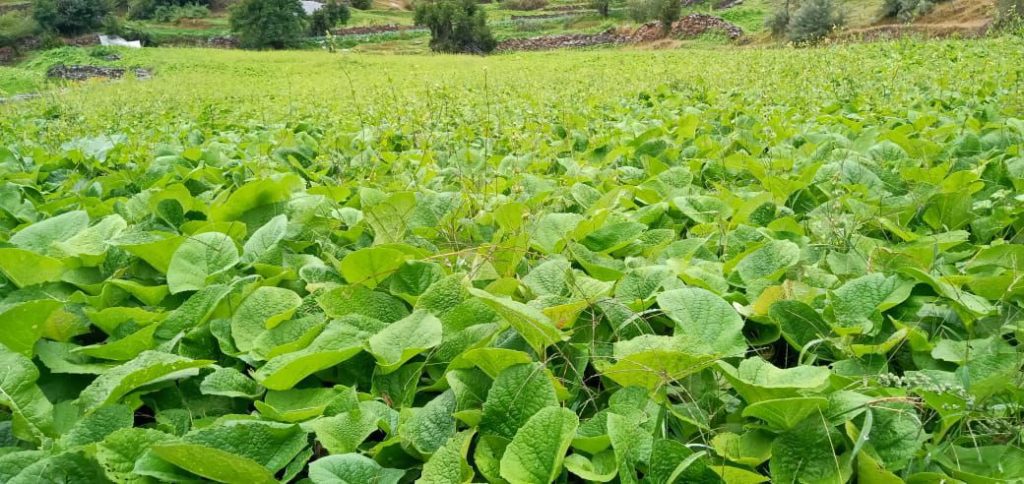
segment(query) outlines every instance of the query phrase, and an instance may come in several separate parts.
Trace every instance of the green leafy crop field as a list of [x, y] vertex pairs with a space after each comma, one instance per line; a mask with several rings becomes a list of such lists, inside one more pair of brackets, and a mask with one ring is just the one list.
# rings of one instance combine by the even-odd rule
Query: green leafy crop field
[[470, 57], [160, 49], [121, 52], [120, 65], [153, 68], [151, 81], [89, 82], [0, 107], [0, 482], [456, 483], [465, 482], [988, 483], [1024, 481], [1022, 362], [1024, 229], [1024, 46], [1018, 38], [977, 41], [899, 42], [812, 49], [607, 50]]

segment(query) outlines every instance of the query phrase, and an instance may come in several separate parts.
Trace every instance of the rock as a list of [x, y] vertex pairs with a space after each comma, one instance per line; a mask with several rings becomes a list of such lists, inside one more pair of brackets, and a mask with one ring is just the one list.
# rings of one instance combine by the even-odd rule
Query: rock
[[116, 61], [121, 60], [121, 57], [117, 54], [111, 54], [107, 55], [102, 57], [102, 58], [107, 61]]
[[[57, 64], [47, 69], [47, 77], [67, 80], [80, 81], [95, 78], [120, 79], [124, 77], [126, 69], [122, 68], [80, 65], [71, 65]], [[146, 80], [152, 78], [152, 72], [147, 69], [137, 68], [133, 70], [135, 77], [140, 80]]]
[[[529, 51], [592, 46], [604, 44], [622, 44], [652, 42], [666, 37], [664, 30], [659, 22], [651, 22], [632, 30], [617, 31], [612, 29], [596, 34], [577, 34], [555, 35], [521, 39], [510, 39], [500, 42], [497, 51]], [[737, 26], [718, 17], [704, 14], [690, 14], [673, 23], [668, 38], [688, 38], [695, 37], [710, 31], [721, 31], [733, 41], [743, 36], [743, 31]]]

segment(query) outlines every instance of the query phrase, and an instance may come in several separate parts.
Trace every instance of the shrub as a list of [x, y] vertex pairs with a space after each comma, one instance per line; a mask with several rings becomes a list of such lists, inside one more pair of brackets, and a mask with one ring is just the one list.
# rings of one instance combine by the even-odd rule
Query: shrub
[[610, 14], [611, 0], [592, 0], [590, 4], [591, 8], [595, 10], [603, 17], [607, 18]]
[[788, 1], [784, 7], [777, 10], [771, 15], [766, 18], [765, 24], [774, 37], [783, 37], [787, 32], [791, 18]]
[[182, 19], [189, 19], [204, 18], [209, 16], [210, 12], [206, 6], [195, 4], [183, 5], [185, 6], [167, 5], [158, 6], [151, 19], [161, 22], [170, 23], [176, 22]]
[[1021, 30], [1024, 25], [1024, 0], [999, 0], [997, 4], [997, 14], [996, 23], [997, 27], [1007, 30]]
[[548, 0], [503, 0], [500, 5], [507, 10], [519, 10], [523, 11], [536, 10], [544, 7], [548, 5]]
[[367, 10], [372, 8], [372, 0], [350, 0], [350, 4], [353, 8], [361, 10]]
[[415, 24], [428, 27], [431, 33], [430, 48], [437, 52], [460, 53], [487, 53], [493, 51], [497, 44], [486, 22], [486, 12], [473, 0], [435, 0], [418, 4], [415, 13]]
[[936, 3], [944, 0], [885, 0], [880, 13], [883, 18], [896, 18], [901, 21], [908, 22], [919, 16], [930, 12], [934, 7]]
[[20, 12], [10, 12], [0, 16], [0, 47], [11, 47], [17, 54], [19, 51], [19, 44], [24, 40], [38, 33], [39, 29], [39, 25], [30, 15]]
[[66, 35], [75, 35], [85, 33], [101, 27], [106, 19], [111, 15], [111, 9], [107, 0], [37, 0], [33, 10], [35, 19], [41, 27], [50, 30]]
[[350, 11], [346, 5], [331, 1], [318, 10], [310, 18], [310, 34], [314, 36], [319, 36], [323, 35], [339, 24], [346, 23], [350, 17]]
[[835, 29], [845, 24], [845, 18], [843, 14], [837, 7], [833, 0], [805, 0], [793, 14], [788, 26], [788, 34], [791, 41], [798, 43], [809, 43], [819, 41]]
[[245, 48], [262, 49], [270, 48], [279, 49], [294, 47], [300, 44], [307, 30], [307, 21], [305, 13], [299, 0], [243, 0], [231, 8], [230, 24], [232, 31], [238, 38], [240, 45]]
[[666, 33], [671, 32], [672, 24], [680, 18], [681, 4], [680, 0], [662, 0], [659, 11], [659, 20], [663, 29]]
[[627, 5], [628, 14], [631, 19], [637, 22], [646, 22], [659, 17], [661, 4], [662, 0], [628, 0]]
[[210, 15], [210, 0], [132, 0], [129, 7], [128, 16], [133, 19], [152, 19], [163, 22], [174, 22], [183, 18], [203, 18]]

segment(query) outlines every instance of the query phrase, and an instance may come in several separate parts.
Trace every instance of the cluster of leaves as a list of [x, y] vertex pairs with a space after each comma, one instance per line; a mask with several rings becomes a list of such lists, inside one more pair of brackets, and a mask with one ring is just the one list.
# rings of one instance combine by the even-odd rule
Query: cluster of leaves
[[486, 11], [474, 0], [431, 0], [418, 3], [415, 12], [415, 23], [430, 29], [431, 34], [430, 47], [432, 51], [450, 53], [471, 53], [480, 54], [492, 52], [498, 45], [487, 24]]
[[110, 19], [112, 10], [108, 0], [35, 0], [33, 7], [33, 16], [41, 27], [64, 35], [77, 35], [97, 29]]
[[256, 49], [280, 49], [300, 46], [307, 32], [308, 20], [300, 0], [242, 0], [231, 7], [230, 23], [232, 32], [236, 35], [241, 47]]
[[310, 17], [309, 26], [310, 35], [315, 36], [323, 36], [338, 25], [346, 23], [349, 19], [351, 14], [347, 5], [335, 1], [331, 1], [324, 4], [322, 8], [313, 13]]
[[802, 0], [798, 3], [794, 3], [787, 0], [785, 4], [773, 14], [766, 18], [766, 27], [777, 37], [785, 37], [794, 43], [803, 44], [818, 42], [838, 28], [846, 24], [846, 14], [841, 8], [841, 3], [831, 0]]
[[881, 11], [881, 16], [885, 18], [895, 18], [902, 21], [910, 21], [917, 17], [929, 13], [935, 6], [935, 4], [943, 0], [886, 0], [882, 6]]
[[[558, 113], [537, 121], [542, 109], [500, 119], [512, 126], [475, 125], [386, 104], [364, 113], [372, 121], [349, 130], [310, 123], [238, 122], [247, 105], [213, 105], [170, 129], [166, 146], [152, 146], [149, 136], [167, 124], [129, 119], [133, 133], [71, 139], [55, 148], [8, 131], [0, 155], [0, 273], [0, 357], [3, 361], [0, 482], [274, 482], [550, 482], [994, 482], [1022, 480], [1021, 258], [1024, 122], [1001, 111], [1004, 88], [979, 75], [971, 89], [948, 83], [945, 103], [915, 89], [941, 59], [910, 55], [891, 46], [869, 46], [901, 60], [917, 81], [874, 92], [836, 74], [828, 94], [839, 100], [810, 114], [759, 105], [769, 95], [668, 84], [594, 106], [557, 104]], [[895, 105], [919, 92], [921, 103], [894, 108], [859, 96], [893, 96]], [[517, 91], [505, 84], [494, 95], [512, 114]], [[17, 133], [58, 121], [29, 116], [25, 110]], [[620, 52], [551, 58], [622, 61]], [[932, 47], [947, 63], [959, 51]]]

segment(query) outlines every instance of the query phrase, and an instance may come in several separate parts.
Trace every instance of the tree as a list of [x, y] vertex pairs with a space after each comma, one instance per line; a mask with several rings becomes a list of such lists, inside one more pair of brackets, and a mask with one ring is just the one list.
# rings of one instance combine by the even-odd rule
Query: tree
[[486, 12], [473, 0], [435, 0], [418, 4], [415, 13], [415, 23], [429, 28], [431, 35], [430, 48], [436, 52], [459, 53], [489, 53], [498, 45], [486, 23]]
[[111, 7], [107, 0], [37, 0], [33, 10], [34, 17], [40, 26], [46, 29], [66, 35], [76, 35], [99, 29], [111, 14]]
[[230, 24], [242, 47], [257, 49], [280, 49], [299, 46], [307, 30], [307, 21], [305, 13], [299, 0], [243, 0], [231, 8]]
[[19, 45], [21, 41], [36, 34], [39, 28], [38, 24], [31, 16], [17, 12], [10, 12], [0, 16], [0, 47], [9, 47], [13, 49], [16, 54], [19, 53]]
[[672, 24], [679, 19], [681, 10], [681, 0], [663, 0], [659, 10], [659, 20], [666, 35], [671, 32]]
[[792, 16], [788, 28], [790, 40], [796, 43], [807, 43], [816, 42], [822, 39], [835, 29], [845, 24], [845, 18], [843, 14], [837, 7], [833, 0], [805, 0]]
[[347, 6], [334, 1], [330, 1], [310, 16], [309, 29], [311, 35], [316, 36], [321, 36], [339, 24], [343, 24], [347, 22], [351, 15]]
[[997, 4], [998, 13], [996, 22], [999, 27], [1007, 29], [1020, 28], [1024, 23], [1024, 0], [999, 0]]
[[786, 34], [791, 19], [790, 8], [791, 0], [786, 0], [783, 7], [780, 8], [771, 15], [766, 18], [766, 26], [771, 32], [774, 37], [781, 37]]

